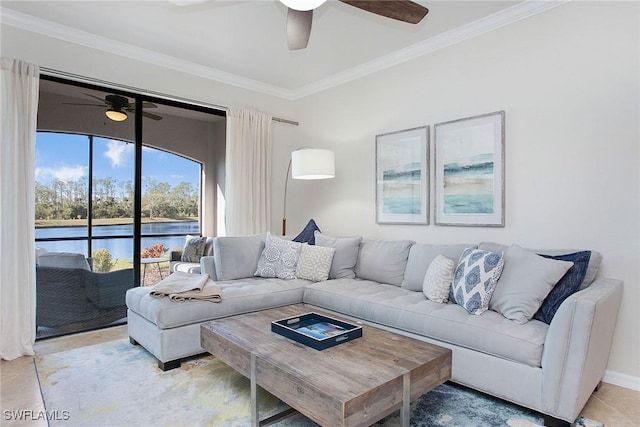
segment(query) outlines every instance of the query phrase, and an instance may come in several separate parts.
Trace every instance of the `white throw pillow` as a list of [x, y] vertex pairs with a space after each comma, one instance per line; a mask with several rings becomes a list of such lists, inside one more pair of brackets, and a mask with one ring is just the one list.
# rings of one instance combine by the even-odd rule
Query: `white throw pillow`
[[303, 279], [310, 280], [315, 282], [327, 280], [330, 270], [335, 252], [335, 248], [310, 245], [304, 243], [301, 248], [300, 255], [295, 273], [298, 278]]
[[437, 255], [430, 264], [424, 277], [423, 284], [423, 292], [427, 299], [440, 303], [447, 303], [452, 282], [454, 275], [455, 265], [454, 261], [441, 255]]
[[267, 278], [296, 279], [296, 269], [302, 244], [297, 242], [290, 241], [275, 237], [268, 233], [265, 247], [260, 257], [255, 275]]

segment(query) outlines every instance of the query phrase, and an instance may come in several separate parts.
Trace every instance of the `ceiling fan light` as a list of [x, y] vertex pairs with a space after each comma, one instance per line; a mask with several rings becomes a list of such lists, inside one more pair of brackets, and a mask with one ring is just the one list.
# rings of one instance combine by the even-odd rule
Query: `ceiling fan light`
[[300, 11], [307, 11], [312, 10], [322, 5], [326, 0], [280, 0], [283, 4], [292, 9]]
[[110, 119], [114, 121], [119, 122], [123, 121], [127, 119], [127, 114], [120, 110], [110, 109], [105, 112], [106, 116]]

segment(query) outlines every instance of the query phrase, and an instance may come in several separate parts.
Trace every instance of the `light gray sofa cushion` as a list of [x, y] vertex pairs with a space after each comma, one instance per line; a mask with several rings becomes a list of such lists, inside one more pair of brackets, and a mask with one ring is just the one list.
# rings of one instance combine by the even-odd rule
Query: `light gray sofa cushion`
[[367, 240], [362, 241], [360, 246], [358, 258], [355, 269], [356, 277], [369, 280], [400, 286], [403, 281], [410, 249], [415, 242], [406, 240], [393, 241], [377, 240]]
[[213, 251], [214, 261], [217, 279], [222, 281], [252, 277], [256, 271], [259, 259], [265, 247], [265, 234], [244, 236], [232, 237], [215, 237], [213, 243]]
[[453, 303], [441, 304], [427, 300], [421, 292], [414, 292], [396, 286], [356, 279], [338, 279], [309, 285], [303, 294], [305, 303], [382, 324], [509, 360], [523, 363], [533, 367], [540, 367], [545, 335], [550, 325], [534, 320], [519, 326], [496, 312], [488, 311], [479, 316], [469, 315], [465, 309]]
[[412, 246], [410, 250], [402, 287], [412, 291], [421, 292], [425, 275], [428, 268], [437, 255], [442, 255], [453, 260], [457, 264], [464, 249], [468, 247], [475, 248], [476, 244], [454, 244], [448, 245], [426, 244], [417, 243]]
[[[590, 249], [591, 255], [586, 274], [580, 286], [580, 290], [584, 289], [592, 283], [595, 279], [598, 271], [603, 259], [602, 253]], [[529, 250], [538, 254], [550, 255], [554, 256], [568, 254], [587, 250], [589, 249], [529, 249]], [[509, 247], [503, 244], [492, 242], [481, 242], [477, 247], [481, 249], [493, 251], [506, 251]]]
[[492, 297], [489, 303], [489, 308], [499, 313], [521, 325], [531, 320], [553, 287], [573, 265], [572, 262], [549, 259], [538, 255], [517, 245], [511, 245], [504, 254], [504, 267]]
[[336, 249], [333, 259], [329, 275], [330, 279], [345, 278], [355, 278], [355, 274], [354, 270], [357, 262], [359, 249], [362, 237], [334, 237], [326, 235], [317, 231], [314, 233], [315, 239], [315, 246], [332, 247]]
[[304, 289], [310, 282], [302, 279], [289, 280], [257, 278], [254, 277], [235, 281], [219, 281], [215, 283], [222, 289], [223, 299], [222, 303], [213, 303], [206, 301], [191, 301], [187, 303], [173, 302], [168, 298], [153, 298], [148, 294], [153, 287], [138, 287], [129, 290], [126, 295], [127, 307], [131, 310], [154, 324], [160, 329], [168, 329], [223, 317], [292, 304], [301, 303]]

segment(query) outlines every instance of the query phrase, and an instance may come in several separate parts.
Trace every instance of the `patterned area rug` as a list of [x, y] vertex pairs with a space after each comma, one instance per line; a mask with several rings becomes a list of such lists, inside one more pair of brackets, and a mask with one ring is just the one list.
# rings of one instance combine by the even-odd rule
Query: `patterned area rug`
[[[163, 372], [157, 368], [156, 360], [140, 346], [134, 346], [124, 339], [38, 357], [35, 362], [47, 413], [51, 415], [50, 426], [237, 426], [242, 427], [251, 425], [249, 383], [247, 379], [212, 356], [202, 357], [183, 363], [179, 369]], [[527, 427], [543, 425], [542, 418], [539, 414], [448, 382], [435, 389], [412, 404], [411, 426], [498, 426]], [[269, 416], [284, 409], [284, 405], [266, 392], [262, 392], [260, 406], [261, 416]], [[275, 425], [281, 427], [304, 427], [317, 425], [301, 415], [297, 415]], [[390, 427], [399, 425], [399, 415], [390, 415], [375, 426]], [[603, 427], [603, 424], [581, 418], [574, 425], [589, 427]]]

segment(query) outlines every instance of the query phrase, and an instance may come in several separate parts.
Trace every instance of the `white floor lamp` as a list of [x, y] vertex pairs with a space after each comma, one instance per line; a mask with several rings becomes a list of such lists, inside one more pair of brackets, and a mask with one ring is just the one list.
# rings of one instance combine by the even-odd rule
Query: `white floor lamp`
[[311, 180], [335, 178], [335, 156], [333, 151], [324, 149], [314, 149], [304, 148], [293, 151], [290, 158], [285, 179], [284, 201], [282, 225], [282, 236], [286, 235], [286, 216], [287, 196], [288, 182], [290, 172], [293, 179]]

